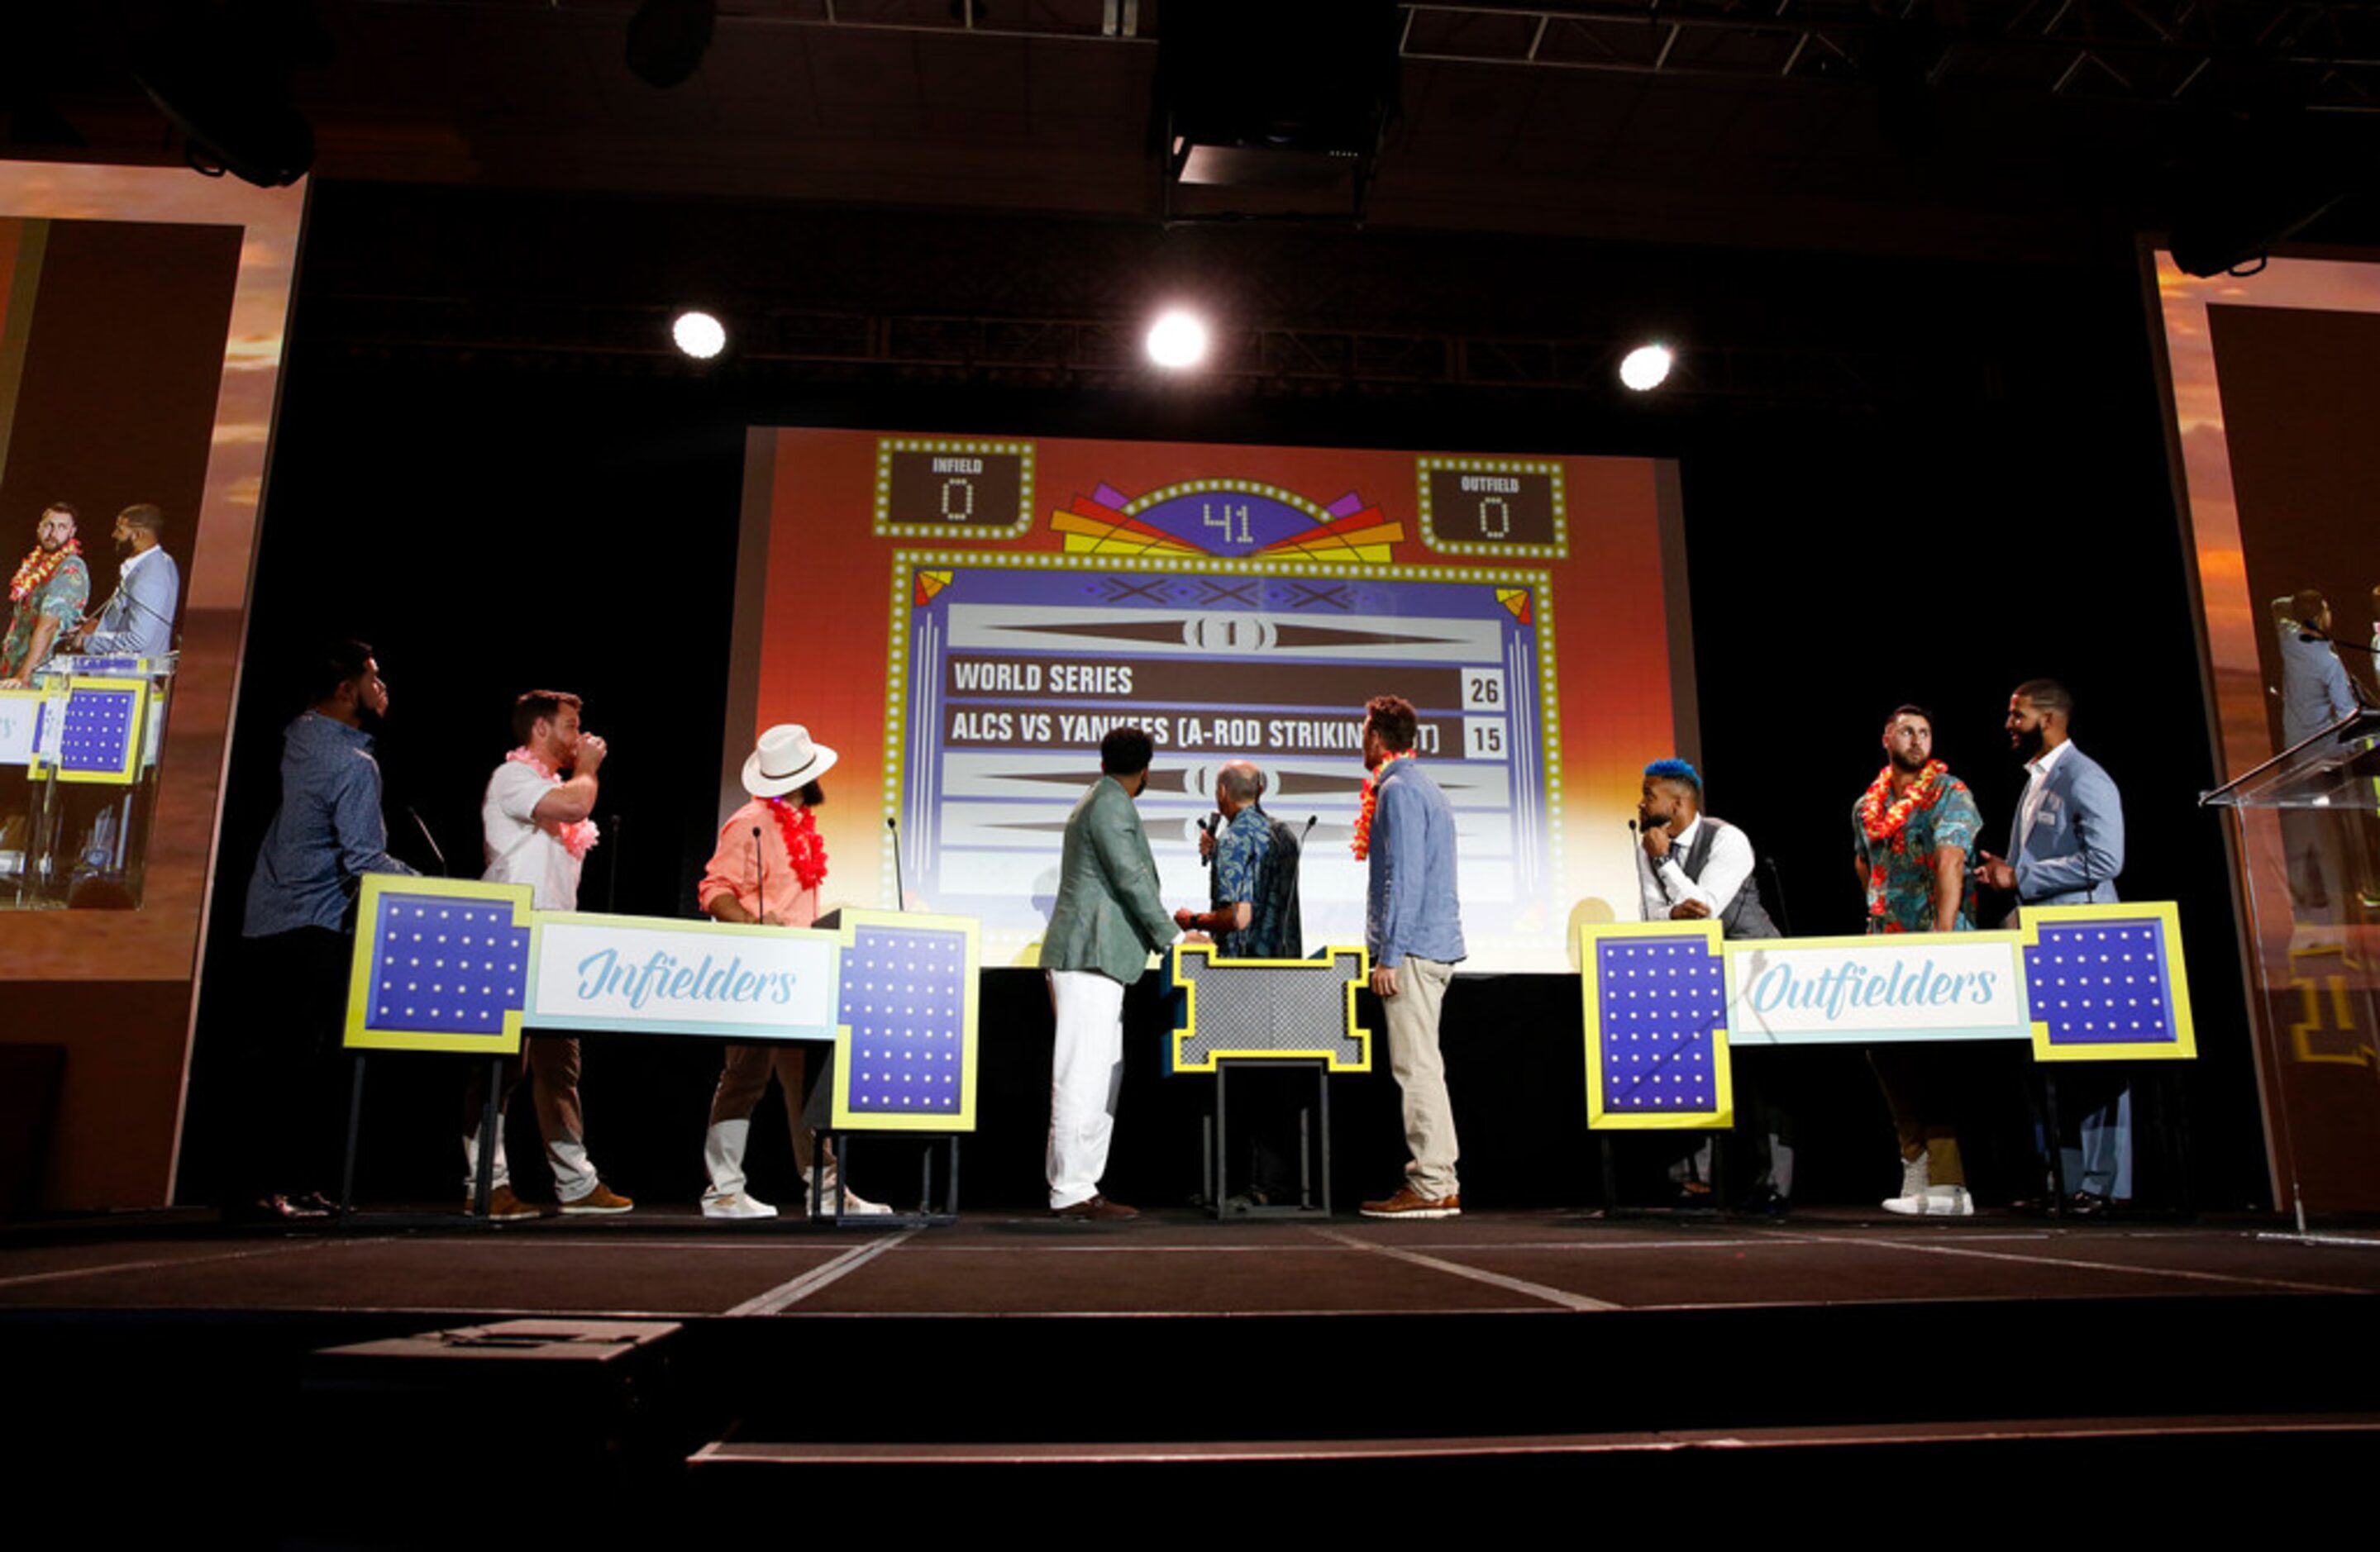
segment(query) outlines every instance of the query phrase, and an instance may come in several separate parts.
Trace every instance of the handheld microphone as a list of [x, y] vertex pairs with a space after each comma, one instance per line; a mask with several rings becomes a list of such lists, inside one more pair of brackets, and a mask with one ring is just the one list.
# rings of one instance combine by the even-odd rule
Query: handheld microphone
[[[1201, 817], [1196, 823], [1201, 833], [1211, 840], [1215, 836], [1220, 817], [1219, 813]], [[1212, 868], [1214, 860], [1213, 848], [1202, 848], [1202, 867]]]
[[902, 875], [897, 817], [888, 813], [885, 820], [886, 828], [893, 838], [894, 869], [896, 891], [896, 910], [905, 912], [905, 890]]

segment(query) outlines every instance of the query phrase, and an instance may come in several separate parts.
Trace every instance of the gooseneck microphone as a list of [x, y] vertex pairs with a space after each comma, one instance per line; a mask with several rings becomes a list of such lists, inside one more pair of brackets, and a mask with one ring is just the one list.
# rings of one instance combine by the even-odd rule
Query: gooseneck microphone
[[437, 864], [442, 876], [451, 876], [451, 869], [431, 831], [416, 808], [409, 805], [404, 810], [413, 821]]
[[888, 814], [885, 820], [886, 828], [892, 837], [893, 843], [895, 884], [896, 888], [896, 910], [905, 912], [905, 891], [902, 873], [897, 817]]
[[756, 892], [759, 908], [754, 914], [755, 922], [765, 922], [766, 915], [765, 879], [765, 859], [762, 843], [762, 828], [755, 823], [751, 831], [756, 863]]

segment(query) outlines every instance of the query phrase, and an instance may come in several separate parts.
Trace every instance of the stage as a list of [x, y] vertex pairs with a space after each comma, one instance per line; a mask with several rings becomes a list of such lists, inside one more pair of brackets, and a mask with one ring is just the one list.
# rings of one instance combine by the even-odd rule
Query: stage
[[[1487, 1211], [1443, 1222], [1215, 1220], [1182, 1209], [1109, 1226], [982, 1211], [944, 1228], [708, 1224], [688, 1208], [639, 1208], [631, 1218], [471, 1227], [243, 1232], [194, 1214], [18, 1227], [0, 1235], [0, 1363], [11, 1376], [17, 1462], [43, 1474], [105, 1472], [128, 1428], [162, 1497], [262, 1472], [283, 1488], [224, 1513], [298, 1545], [406, 1545], [437, 1538], [457, 1511], [601, 1531], [686, 1511], [768, 1515], [793, 1495], [808, 1522], [865, 1529], [893, 1497], [906, 1523], [963, 1530], [990, 1513], [1029, 1512], [1053, 1486], [1103, 1504], [1154, 1488], [1391, 1487], [1419, 1464], [1440, 1488], [1832, 1486], [1914, 1502], [1945, 1473], [2191, 1472], [2228, 1488], [2363, 1458], [2380, 1429], [2370, 1322], [2380, 1283], [2380, 1232], [2283, 1237], [2273, 1219], [2064, 1226], [1998, 1215], [1926, 1223], [1823, 1209], [1778, 1222]], [[604, 1491], [560, 1504], [522, 1496], [521, 1483], [602, 1461]], [[1394, 1491], [1334, 1509], [1332, 1522], [1396, 1524]], [[457, 1480], [450, 1467], [479, 1438], [501, 1470]]]
[[1804, 1212], [1787, 1221], [1477, 1213], [1454, 1220], [1394, 1224], [1345, 1216], [1321, 1220], [1216, 1221], [1185, 1209], [1117, 1225], [1079, 1225], [1027, 1215], [971, 1214], [951, 1227], [882, 1230], [704, 1221], [690, 1208], [645, 1207], [619, 1219], [550, 1218], [480, 1230], [381, 1231], [369, 1227], [257, 1234], [216, 1227], [205, 1215], [161, 1215], [150, 1224], [15, 1230], [0, 1239], [0, 1307], [15, 1311], [152, 1311], [634, 1319], [1069, 1316], [1372, 1316], [1706, 1311], [1972, 1301], [2284, 1296], [2380, 1292], [2380, 1235], [2346, 1233], [2302, 1243], [2241, 1225], [2057, 1226], [2006, 1215], [1917, 1222], [1844, 1211]]

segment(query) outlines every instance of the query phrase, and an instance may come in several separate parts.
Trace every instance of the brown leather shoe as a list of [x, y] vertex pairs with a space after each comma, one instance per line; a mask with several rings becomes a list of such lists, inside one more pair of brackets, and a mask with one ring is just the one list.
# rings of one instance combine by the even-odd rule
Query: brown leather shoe
[[1121, 1221], [1137, 1218], [1139, 1213], [1137, 1209], [1097, 1194], [1082, 1201], [1052, 1209], [1052, 1216], [1059, 1219], [1081, 1221]]
[[1361, 1215], [1368, 1218], [1427, 1219], [1454, 1218], [1461, 1215], [1459, 1194], [1435, 1199], [1421, 1196], [1408, 1184], [1402, 1186], [1387, 1200], [1364, 1202], [1360, 1208]]

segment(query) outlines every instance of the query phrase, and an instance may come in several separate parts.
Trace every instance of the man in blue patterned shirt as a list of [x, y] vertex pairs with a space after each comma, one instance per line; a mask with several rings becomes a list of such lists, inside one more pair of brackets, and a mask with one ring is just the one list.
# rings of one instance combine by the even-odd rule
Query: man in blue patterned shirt
[[1205, 930], [1212, 936], [1220, 957], [1241, 959], [1303, 958], [1302, 929], [1296, 892], [1297, 843], [1259, 806], [1266, 778], [1250, 761], [1233, 760], [1221, 767], [1217, 779], [1217, 804], [1225, 822], [1218, 832], [1200, 837], [1201, 855], [1212, 860], [1211, 910], [1200, 914], [1185, 908], [1175, 911], [1175, 923], [1184, 930]]
[[279, 1219], [322, 1217], [331, 1206], [321, 1191], [336, 1175], [343, 1107], [337, 1063], [352, 950], [350, 910], [365, 873], [417, 873], [387, 853], [380, 771], [365, 721], [385, 715], [389, 695], [370, 647], [351, 640], [334, 645], [315, 667], [310, 708], [286, 727], [281, 770], [282, 795], [249, 879], [242, 928], [248, 953], [232, 1104], [236, 1109], [224, 1204], [228, 1214]]
[[[1184, 931], [1203, 930], [1211, 936], [1219, 956], [1235, 959], [1301, 959], [1304, 952], [1297, 888], [1300, 844], [1296, 834], [1264, 812], [1259, 804], [1267, 783], [1264, 774], [1249, 760], [1232, 760], [1220, 767], [1216, 780], [1216, 803], [1225, 821], [1219, 831], [1200, 835], [1200, 854], [1211, 860], [1211, 910], [1202, 914], [1183, 907], [1173, 916]], [[1234, 1131], [1247, 1138], [1252, 1155], [1246, 1193], [1231, 1198], [1233, 1208], [1268, 1206], [1298, 1194], [1300, 1177], [1295, 1148], [1301, 1106], [1293, 1073], [1278, 1070], [1256, 1074], [1252, 1090], [1234, 1081], [1232, 1113], [1244, 1121]]]

